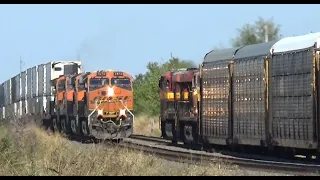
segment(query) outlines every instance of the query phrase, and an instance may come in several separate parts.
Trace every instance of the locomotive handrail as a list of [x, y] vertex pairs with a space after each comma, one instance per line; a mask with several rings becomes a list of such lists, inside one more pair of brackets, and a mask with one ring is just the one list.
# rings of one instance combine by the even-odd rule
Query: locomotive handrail
[[[95, 108], [88, 116], [88, 127], [90, 124], [90, 119], [93, 114], [98, 108], [101, 103], [106, 102], [105, 100], [100, 100], [98, 105], [96, 102], [96, 107]], [[123, 102], [122, 100], [119, 100], [127, 111], [132, 115], [133, 121], [134, 123], [135, 118], [134, 114], [131, 112]]]
[[127, 111], [132, 115], [133, 121], [134, 123], [135, 116], [134, 115], [127, 107], [123, 102], [121, 99], [120, 101]]
[[90, 119], [93, 114], [98, 108], [99, 106], [102, 102], [101, 100], [97, 106], [97, 101], [96, 103], [96, 107], [88, 116], [88, 127], [90, 124]]

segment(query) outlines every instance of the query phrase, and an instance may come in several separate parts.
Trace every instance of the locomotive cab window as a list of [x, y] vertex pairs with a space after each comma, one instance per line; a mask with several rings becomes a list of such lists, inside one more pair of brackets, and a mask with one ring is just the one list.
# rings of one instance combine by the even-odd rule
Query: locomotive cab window
[[112, 78], [111, 81], [111, 85], [115, 85], [115, 86], [128, 89], [129, 88], [131, 88], [131, 82], [129, 78]]
[[159, 85], [160, 89], [164, 90], [165, 89], [167, 88], [168, 81], [167, 83], [168, 80], [165, 80], [164, 77], [161, 77], [160, 82], [159, 80]]
[[58, 92], [64, 91], [66, 88], [65, 84], [65, 80], [61, 80], [58, 85]]
[[165, 88], [170, 88], [169, 85], [170, 87], [170, 83], [168, 79], [167, 81], [166, 79]]
[[109, 85], [109, 79], [107, 78], [92, 78], [94, 79], [90, 79], [89, 86], [89, 90], [92, 91], [100, 88]]
[[200, 80], [198, 75], [194, 75], [192, 82], [192, 87], [195, 88], [200, 87]]
[[85, 83], [80, 83], [80, 80], [76, 80], [78, 81], [78, 90], [80, 91], [85, 90]]
[[165, 80], [163, 77], [160, 82], [159, 80], [159, 85], [160, 89], [161, 89], [165, 90], [170, 88], [170, 81], [169, 80]]
[[67, 87], [68, 90], [70, 90], [74, 89], [74, 85], [72, 84], [68, 84]]

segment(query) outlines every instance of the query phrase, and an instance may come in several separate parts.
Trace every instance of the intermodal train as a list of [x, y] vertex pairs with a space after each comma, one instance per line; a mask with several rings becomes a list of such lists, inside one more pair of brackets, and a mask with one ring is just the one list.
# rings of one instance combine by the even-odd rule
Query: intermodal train
[[207, 53], [198, 69], [184, 69], [167, 72], [160, 77], [159, 82], [161, 107], [160, 124], [163, 138], [172, 140], [174, 142], [181, 141], [187, 143], [210, 145], [216, 145], [233, 148], [238, 147], [254, 147], [271, 152], [282, 150], [289, 154], [303, 154], [309, 157], [320, 154], [320, 111], [319, 107], [320, 103], [319, 71], [320, 65], [320, 32], [297, 36], [288, 37], [275, 41], [219, 50], [214, 50]]
[[77, 135], [85, 137], [92, 137], [98, 139], [120, 139], [131, 136], [133, 129], [133, 122], [134, 118], [133, 111], [133, 99], [132, 76], [126, 72], [109, 70], [101, 70], [90, 72], [82, 72], [80, 61], [54, 61], [32, 67], [10, 79], [0, 85], [0, 118], [5, 121], [23, 120], [30, 121], [35, 120], [37, 123], [58, 132], [70, 135]]

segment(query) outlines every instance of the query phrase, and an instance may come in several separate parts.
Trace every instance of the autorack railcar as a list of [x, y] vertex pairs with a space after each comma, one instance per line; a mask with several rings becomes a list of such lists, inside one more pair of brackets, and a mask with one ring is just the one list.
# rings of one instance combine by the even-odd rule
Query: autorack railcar
[[319, 144], [319, 90], [319, 59], [320, 33], [311, 33], [306, 35], [289, 37], [274, 41], [220, 50], [211, 51], [205, 55], [204, 60], [200, 67], [200, 110], [198, 118], [199, 123], [198, 134], [200, 138], [198, 143], [236, 147], [241, 146], [261, 147], [263, 149], [267, 149], [271, 152], [275, 152], [275, 148], [294, 154], [300, 153], [309, 156], [318, 154]]

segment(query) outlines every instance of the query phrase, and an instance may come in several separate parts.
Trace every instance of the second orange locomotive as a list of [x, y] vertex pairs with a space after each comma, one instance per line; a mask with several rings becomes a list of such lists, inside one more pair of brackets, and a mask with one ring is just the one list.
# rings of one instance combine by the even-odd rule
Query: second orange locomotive
[[133, 110], [133, 101], [132, 76], [127, 73], [123, 72], [109, 70], [90, 72], [70, 75], [63, 75], [53, 81], [52, 84], [56, 92], [55, 99], [54, 112], [51, 117], [53, 130], [62, 132], [66, 134], [73, 134], [85, 136], [92, 136], [98, 139], [120, 139], [131, 136], [133, 129], [133, 124], [134, 116], [132, 112]]

